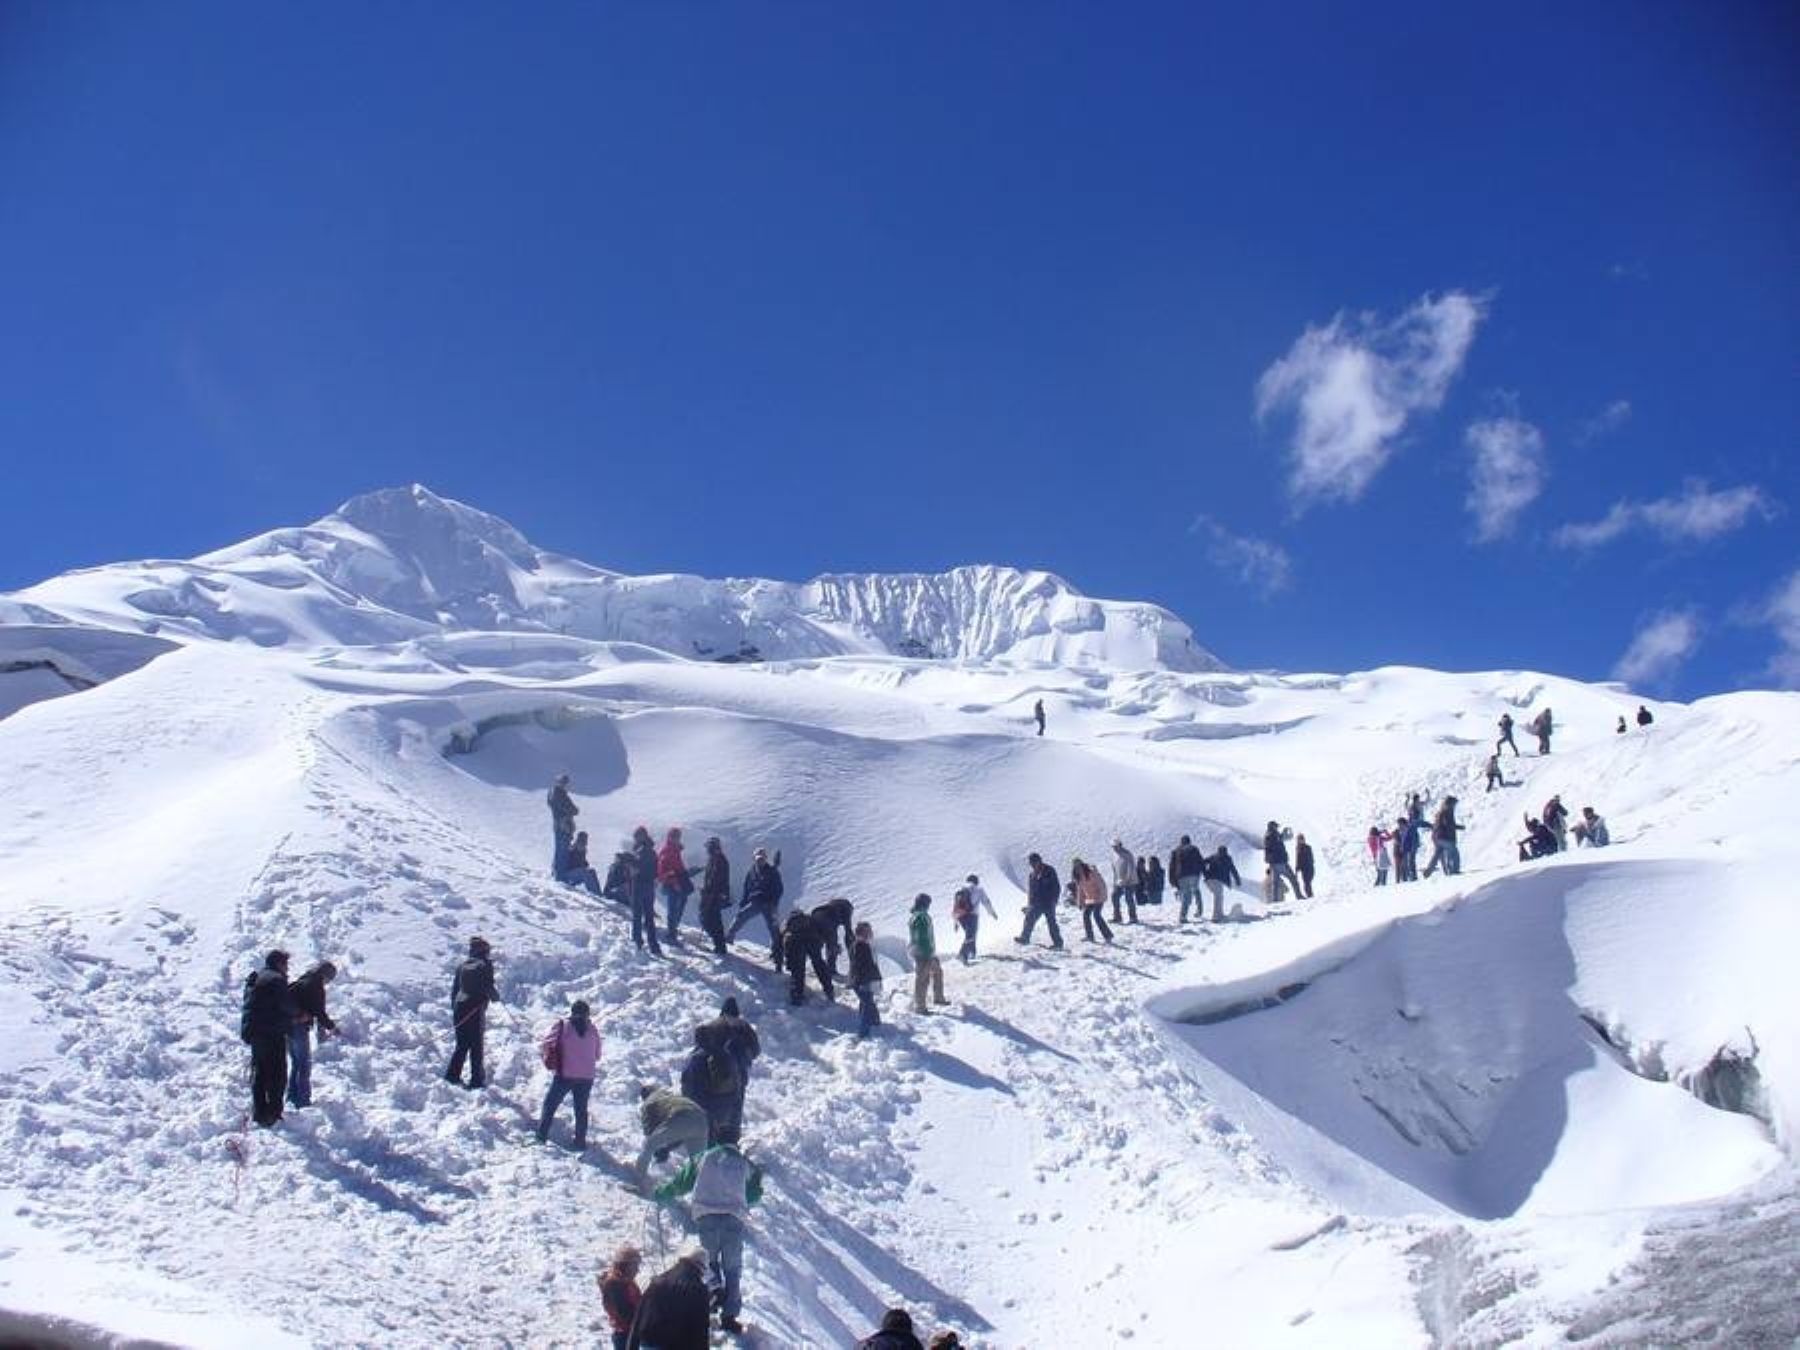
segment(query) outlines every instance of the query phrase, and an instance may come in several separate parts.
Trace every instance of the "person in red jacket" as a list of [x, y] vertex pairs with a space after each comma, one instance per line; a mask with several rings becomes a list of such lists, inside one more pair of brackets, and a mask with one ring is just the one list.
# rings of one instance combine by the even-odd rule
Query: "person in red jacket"
[[692, 872], [699, 869], [689, 869], [684, 862], [681, 827], [670, 827], [660, 848], [655, 855], [656, 884], [663, 898], [667, 920], [666, 940], [672, 945], [681, 946], [679, 930], [688, 897], [693, 891]]
[[601, 1294], [603, 1309], [610, 1325], [613, 1350], [626, 1350], [631, 1330], [642, 1296], [637, 1280], [641, 1265], [641, 1254], [635, 1246], [627, 1244], [618, 1249], [606, 1271], [596, 1277]]

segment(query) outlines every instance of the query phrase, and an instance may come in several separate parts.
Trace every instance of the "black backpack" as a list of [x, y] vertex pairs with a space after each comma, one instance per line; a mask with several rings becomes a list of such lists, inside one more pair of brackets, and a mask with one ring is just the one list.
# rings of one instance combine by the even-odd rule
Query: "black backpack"
[[720, 1050], [710, 1050], [706, 1052], [704, 1080], [710, 1091], [721, 1097], [730, 1096], [734, 1098], [742, 1087], [742, 1076], [735, 1057], [728, 1052]]

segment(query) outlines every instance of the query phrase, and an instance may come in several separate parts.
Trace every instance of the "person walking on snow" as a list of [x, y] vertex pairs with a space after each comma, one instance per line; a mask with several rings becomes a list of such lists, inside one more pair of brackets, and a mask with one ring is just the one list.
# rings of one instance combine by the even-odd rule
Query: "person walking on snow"
[[708, 838], [705, 844], [706, 859], [701, 883], [699, 900], [701, 926], [712, 942], [715, 953], [723, 954], [728, 950], [723, 915], [726, 907], [731, 901], [730, 868], [720, 840], [715, 836]]
[[1465, 827], [1455, 820], [1456, 797], [1446, 796], [1434, 817], [1431, 829], [1433, 851], [1424, 872], [1425, 877], [1431, 876], [1441, 863], [1446, 876], [1460, 875], [1460, 856], [1457, 835]]
[[976, 959], [981, 909], [985, 909], [989, 917], [997, 919], [997, 914], [987, 894], [980, 884], [976, 873], [967, 875], [965, 886], [957, 891], [952, 910], [952, 917], [964, 934], [958, 955], [960, 961], [967, 966]]
[[1094, 930], [1097, 925], [1106, 943], [1110, 945], [1114, 942], [1114, 936], [1105, 918], [1104, 906], [1108, 897], [1107, 887], [1099, 871], [1079, 858], [1071, 862], [1071, 871], [1077, 904], [1081, 911], [1085, 941], [1095, 941]]
[[1386, 845], [1392, 836], [1381, 830], [1378, 825], [1372, 825], [1367, 838], [1367, 845], [1376, 869], [1375, 886], [1383, 886], [1387, 883], [1388, 869], [1388, 851]]
[[631, 849], [633, 858], [631, 901], [633, 943], [641, 951], [647, 947], [652, 955], [662, 955], [661, 943], [657, 931], [655, 900], [657, 862], [655, 845], [646, 826], [640, 824], [633, 832]]
[[1510, 747], [1516, 757], [1520, 754], [1513, 736], [1514, 721], [1509, 712], [1503, 712], [1498, 722], [1499, 734], [1495, 744], [1495, 752], [1496, 756], [1503, 747]]
[[1550, 708], [1546, 706], [1531, 723], [1530, 729], [1538, 738], [1538, 754], [1545, 757], [1551, 753], [1551, 740], [1554, 728], [1553, 716]]
[[601, 1294], [602, 1307], [611, 1329], [612, 1350], [626, 1350], [631, 1330], [642, 1296], [637, 1280], [641, 1264], [641, 1254], [635, 1246], [627, 1244], [616, 1251], [608, 1268], [595, 1278]]
[[929, 910], [932, 898], [924, 892], [914, 898], [908, 922], [909, 952], [914, 962], [914, 1008], [917, 1013], [927, 1013], [926, 997], [928, 986], [932, 993], [932, 1003], [941, 1006], [949, 1004], [944, 992], [942, 965], [936, 953], [935, 933]]
[[741, 1124], [751, 1067], [760, 1054], [760, 1040], [753, 1026], [741, 1016], [737, 998], [727, 996], [717, 1017], [695, 1028], [694, 1049], [681, 1075], [682, 1093], [702, 1106], [714, 1131], [727, 1126], [736, 1127]]
[[1282, 888], [1284, 884], [1289, 885], [1297, 896], [1301, 893], [1301, 887], [1290, 863], [1283, 832], [1276, 821], [1268, 821], [1263, 843], [1263, 849], [1269, 881], [1269, 899], [1278, 902], [1285, 898]]
[[1226, 919], [1223, 906], [1224, 891], [1228, 885], [1234, 889], [1241, 887], [1243, 881], [1225, 844], [1220, 844], [1214, 854], [1204, 860], [1204, 880], [1212, 900], [1212, 922], [1222, 922]]
[[293, 1009], [287, 977], [289, 953], [276, 948], [266, 954], [263, 967], [247, 977], [243, 991], [240, 1024], [240, 1039], [250, 1047], [252, 1062], [252, 1118], [259, 1127], [271, 1127], [282, 1119], [288, 1065], [289, 1037], [293, 1022]]
[[663, 898], [667, 920], [666, 939], [671, 946], [681, 946], [679, 931], [688, 896], [693, 892], [692, 870], [686, 866], [683, 857], [682, 832], [680, 827], [670, 827], [666, 833], [665, 840], [656, 855], [656, 877], [658, 889]]
[[1056, 910], [1061, 894], [1061, 883], [1054, 869], [1044, 862], [1038, 852], [1028, 854], [1027, 905], [1022, 933], [1013, 940], [1020, 945], [1029, 945], [1032, 931], [1040, 918], [1046, 922], [1053, 950], [1061, 950], [1064, 945], [1057, 922]]
[[640, 1183], [644, 1180], [650, 1160], [663, 1161], [674, 1148], [681, 1148], [692, 1159], [709, 1145], [711, 1128], [707, 1113], [698, 1102], [664, 1087], [642, 1084], [639, 1090], [639, 1119], [645, 1138], [634, 1165]]
[[644, 1290], [626, 1342], [626, 1350], [709, 1350], [711, 1293], [707, 1281], [708, 1254], [703, 1250], [680, 1256], [669, 1268], [652, 1279]]
[[856, 926], [849, 957], [849, 980], [858, 1000], [859, 1022], [858, 1039], [866, 1039], [880, 1023], [878, 1001], [882, 985], [882, 979], [873, 949], [873, 932], [870, 923], [860, 922]]
[[293, 1020], [288, 1043], [290, 1065], [287, 1086], [287, 1102], [295, 1109], [311, 1106], [312, 1037], [315, 1025], [320, 1041], [336, 1031], [336, 1025], [326, 1010], [326, 987], [337, 975], [337, 967], [328, 960], [314, 965], [289, 987]]
[[572, 1003], [567, 1018], [559, 1018], [540, 1040], [540, 1054], [552, 1077], [542, 1107], [536, 1133], [537, 1143], [546, 1143], [555, 1114], [566, 1096], [573, 1096], [575, 1121], [574, 1147], [578, 1152], [586, 1148], [589, 1100], [601, 1051], [601, 1035], [590, 1019], [590, 1008], [588, 1002], [577, 1000]]
[[762, 917], [768, 929], [772, 964], [778, 972], [783, 968], [782, 945], [775, 916], [784, 888], [779, 868], [771, 862], [765, 849], [759, 847], [754, 851], [752, 863], [745, 876], [738, 911], [726, 936], [728, 943], [734, 940], [738, 932], [754, 917]]
[[1497, 752], [1488, 758], [1485, 769], [1486, 779], [1486, 786], [1485, 791], [1490, 793], [1498, 786], [1502, 786], [1504, 781], [1500, 765], [1500, 758]]
[[1039, 699], [1035, 702], [1033, 715], [1037, 726], [1037, 736], [1041, 737], [1045, 734], [1046, 722], [1046, 716], [1043, 701]]
[[1199, 919], [1204, 919], [1204, 905], [1199, 899], [1199, 890], [1204, 870], [1204, 861], [1197, 847], [1193, 844], [1189, 835], [1183, 834], [1171, 854], [1167, 876], [1177, 889], [1180, 905], [1179, 922], [1187, 922], [1191, 906]]
[[834, 981], [839, 978], [838, 965], [840, 950], [847, 950], [853, 939], [853, 925], [854, 905], [847, 897], [833, 897], [814, 907], [810, 914], [824, 947], [826, 961]]
[[806, 1003], [805, 969], [809, 960], [828, 1001], [836, 1001], [831, 972], [823, 959], [823, 938], [809, 911], [797, 906], [789, 914], [782, 928], [783, 953], [790, 978], [789, 1004], [800, 1007]]
[[453, 978], [451, 1007], [455, 1045], [445, 1079], [460, 1086], [465, 1059], [469, 1068], [468, 1089], [481, 1089], [485, 1083], [483, 1064], [485, 1014], [488, 1003], [497, 1001], [490, 945], [483, 937], [473, 937], [469, 941], [467, 958], [458, 966]]
[[1295, 863], [1297, 872], [1304, 889], [1301, 893], [1304, 898], [1313, 898], [1313, 879], [1315, 875], [1315, 863], [1313, 851], [1303, 833], [1296, 836]]
[[1120, 839], [1116, 838], [1112, 841], [1113, 861], [1113, 883], [1111, 891], [1112, 919], [1114, 923], [1121, 923], [1121, 898], [1129, 911], [1129, 923], [1137, 925], [1137, 870], [1135, 857], [1122, 843]]
[[712, 1288], [716, 1291], [720, 1328], [733, 1334], [743, 1331], [737, 1317], [741, 1309], [741, 1280], [744, 1231], [750, 1208], [761, 1200], [763, 1172], [740, 1151], [738, 1130], [730, 1129], [696, 1159], [691, 1159], [678, 1173], [655, 1192], [656, 1199], [667, 1201], [687, 1194], [701, 1242], [708, 1253]]
[[575, 835], [575, 818], [579, 810], [569, 790], [571, 779], [566, 772], [557, 777], [547, 795], [547, 802], [553, 820], [553, 878], [563, 881], [567, 863], [567, 850]]

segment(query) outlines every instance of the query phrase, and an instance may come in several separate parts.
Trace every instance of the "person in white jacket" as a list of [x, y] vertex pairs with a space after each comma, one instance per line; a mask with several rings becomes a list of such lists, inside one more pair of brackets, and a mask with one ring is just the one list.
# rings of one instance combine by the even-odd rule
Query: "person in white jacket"
[[984, 909], [989, 916], [997, 919], [997, 913], [976, 874], [967, 875], [965, 886], [957, 890], [952, 907], [952, 917], [962, 930], [964, 937], [957, 956], [966, 966], [976, 958], [980, 913]]
[[709, 1256], [710, 1282], [718, 1293], [721, 1329], [735, 1334], [743, 1330], [737, 1316], [741, 1308], [741, 1280], [744, 1232], [750, 1206], [759, 1202], [762, 1194], [762, 1171], [740, 1151], [736, 1127], [719, 1127], [715, 1144], [690, 1161], [669, 1181], [655, 1191], [656, 1199], [666, 1201], [686, 1194], [701, 1242]]
[[1113, 859], [1113, 882], [1111, 892], [1112, 919], [1115, 924], [1122, 922], [1120, 910], [1122, 898], [1129, 915], [1125, 922], [1137, 924], [1138, 877], [1135, 857], [1118, 838], [1112, 841]]

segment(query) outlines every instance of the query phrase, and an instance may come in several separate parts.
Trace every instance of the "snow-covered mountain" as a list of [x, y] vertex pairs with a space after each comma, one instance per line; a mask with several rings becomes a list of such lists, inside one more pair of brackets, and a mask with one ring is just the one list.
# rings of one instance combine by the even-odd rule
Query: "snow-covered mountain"
[[732, 661], [806, 659], [855, 653], [981, 661], [999, 659], [1107, 669], [1217, 670], [1222, 665], [1173, 614], [1154, 605], [1091, 599], [1050, 573], [973, 565], [938, 574], [845, 574], [795, 584], [757, 579], [714, 580], [688, 575], [626, 576], [538, 550], [507, 522], [416, 486], [361, 495], [313, 525], [275, 531], [190, 561], [123, 564], [71, 573], [18, 593], [0, 616], [253, 641], [263, 645], [393, 643], [451, 631], [555, 633], [598, 641], [637, 643], [686, 657]]
[[[747, 1145], [770, 1177], [746, 1259], [747, 1345], [847, 1347], [895, 1304], [979, 1347], [1792, 1344], [1800, 1332], [1791, 1256], [1800, 1244], [1800, 1005], [1790, 988], [1800, 909], [1786, 900], [1800, 857], [1800, 695], [1750, 692], [1652, 708], [1646, 730], [1627, 691], [1528, 672], [1265, 675], [1132, 656], [1185, 630], [1113, 605], [1098, 626], [1015, 636], [1080, 597], [988, 568], [940, 578], [827, 579], [802, 587], [617, 577], [539, 553], [492, 517], [412, 491], [359, 499], [325, 521], [192, 561], [92, 568], [1, 601], [0, 829], [0, 1338], [39, 1344], [590, 1346], [605, 1339], [592, 1276], [616, 1242], [642, 1244], [652, 1272], [692, 1238], [686, 1219], [629, 1190], [638, 1083], [673, 1081], [695, 1023], [737, 996], [763, 1036], [747, 1104]], [[715, 958], [687, 913], [687, 945], [657, 961], [637, 951], [621, 907], [550, 880], [545, 786], [567, 770], [598, 863], [638, 824], [718, 836], [738, 868], [755, 844], [780, 849], [791, 903], [846, 895], [876, 928], [888, 1027], [864, 1043], [844, 1002], [791, 1008], [761, 938]], [[1224, 922], [1178, 922], [1172, 897], [1092, 945], [1064, 908], [1065, 950], [1015, 946], [1028, 852], [1105, 861], [1112, 839], [1164, 857], [1180, 835], [1232, 852], [1243, 875]], [[344, 1033], [318, 1049], [314, 1107], [251, 1130], [236, 1009], [243, 976], [274, 946], [341, 966], [330, 1000]], [[529, 1143], [545, 1083], [534, 1040], [577, 997], [593, 1003], [605, 1041], [588, 1152]], [[1365, 839], [1413, 794], [1461, 797], [1464, 873], [1377, 888]], [[950, 1008], [912, 1013], [905, 924], [912, 895], [931, 893], [940, 951], [953, 951], [948, 893], [973, 871], [994, 899], [973, 966], [945, 962]], [[502, 1005], [489, 1022], [490, 1087], [476, 1094], [446, 1084], [448, 973], [473, 932], [495, 943]], [[1514, 841], [1550, 795], [1605, 814], [1615, 843], [1521, 864]], [[1260, 836], [1271, 819], [1306, 835], [1320, 862], [1316, 899], [1271, 903], [1261, 886]], [[1504, 787], [1483, 791], [1495, 719], [1554, 708], [1554, 752], [1506, 757]], [[692, 657], [709, 621], [727, 644], [779, 632], [783, 659], [734, 664]], [[894, 655], [909, 637], [963, 660]]]

